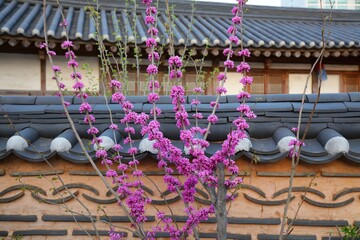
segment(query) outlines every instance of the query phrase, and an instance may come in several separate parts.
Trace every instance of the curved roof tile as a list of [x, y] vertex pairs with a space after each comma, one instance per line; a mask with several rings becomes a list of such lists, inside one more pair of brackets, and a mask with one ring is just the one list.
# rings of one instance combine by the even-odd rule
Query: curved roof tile
[[[31, 161], [41, 161], [52, 157], [56, 154], [69, 161], [80, 163], [87, 162], [63, 112], [62, 107], [56, 97], [31, 96], [27, 97], [4, 96], [0, 98], [1, 116], [5, 113], [10, 115], [14, 125], [25, 144], [20, 149], [8, 146], [10, 142], [19, 142], [10, 140], [17, 135], [15, 130], [8, 125], [8, 119], [3, 117], [0, 122], [0, 159], [6, 158], [9, 154], [13, 153], [22, 158]], [[324, 107], [320, 108], [320, 112], [314, 115], [314, 122], [309, 130], [307, 139], [301, 153], [301, 160], [313, 164], [320, 164], [335, 160], [343, 156], [352, 161], [360, 163], [360, 108], [351, 105], [359, 103], [355, 93], [343, 94], [322, 94], [320, 100]], [[249, 99], [249, 105], [253, 106], [255, 113], [262, 116], [249, 122], [250, 127], [246, 145], [239, 146], [237, 156], [244, 154], [251, 159], [255, 159], [261, 162], [275, 162], [287, 156], [289, 150], [288, 145], [295, 136], [291, 130], [296, 124], [295, 119], [298, 113], [299, 96], [287, 95], [262, 95], [263, 102], [252, 105], [257, 102], [257, 98]], [[88, 99], [93, 106], [93, 113], [97, 120], [95, 124], [100, 129], [99, 138], [106, 138], [106, 147], [110, 152], [112, 144], [119, 143], [123, 145], [121, 152], [125, 160], [131, 160], [132, 156], [127, 153], [130, 144], [122, 144], [127, 135], [124, 129], [125, 125], [117, 123], [123, 116], [123, 112], [118, 104], [112, 103], [106, 106], [103, 97], [92, 97]], [[232, 127], [231, 121], [236, 117], [237, 99], [231, 96], [221, 99], [222, 103], [218, 111], [221, 121], [217, 124], [212, 126], [209, 138], [210, 146], [205, 153], [210, 156], [220, 149], [222, 142]], [[161, 96], [161, 103], [157, 106], [165, 113], [159, 118], [164, 135], [173, 141], [175, 145], [184, 150], [183, 144], [179, 140], [179, 130], [175, 125], [175, 116], [172, 112], [172, 106], [167, 96]], [[86, 133], [87, 125], [83, 124], [83, 115], [78, 113], [79, 100], [74, 97], [67, 97], [67, 101], [72, 103], [70, 110], [73, 119], [91, 157], [95, 158], [95, 151]], [[146, 97], [133, 97], [128, 98], [136, 102], [136, 111], [147, 111], [150, 105]], [[108, 129], [109, 107], [113, 113], [114, 122], [119, 124], [119, 132]], [[134, 146], [138, 147], [144, 139], [141, 135], [139, 126], [135, 126]], [[306, 95], [306, 104], [309, 109], [313, 106], [313, 95]], [[153, 153], [148, 150], [140, 151], [136, 157], [141, 158]], [[203, 103], [203, 107], [198, 109], [204, 115], [209, 114], [207, 104]], [[211, 102], [213, 96], [203, 96], [198, 98], [206, 102]], [[196, 111], [188, 105], [189, 117]], [[200, 127], [205, 127], [207, 123], [201, 122]], [[194, 96], [189, 96], [186, 101], [190, 101]], [[300, 133], [302, 134], [304, 127], [302, 123]], [[345, 122], [350, 118], [352, 123]]]
[[[244, 36], [245, 45], [249, 46], [271, 48], [269, 47], [286, 48], [319, 48], [321, 44], [321, 34], [322, 24], [319, 12], [312, 9], [295, 9], [252, 6], [247, 6], [248, 10], [244, 22], [245, 27]], [[230, 10], [232, 5], [219, 3], [213, 4], [197, 2], [195, 7], [193, 20], [189, 11], [189, 4], [176, 2], [175, 17], [174, 41], [176, 45], [186, 44], [186, 40], [190, 46], [203, 46], [207, 45], [223, 47], [228, 44], [226, 32], [231, 16]], [[143, 7], [139, 6], [137, 13], [133, 13], [132, 6], [126, 6], [122, 3], [115, 3], [107, 0], [103, 0], [100, 10], [100, 29], [102, 37], [106, 40], [113, 43], [118, 39], [127, 40], [131, 42], [136, 40], [138, 44], [143, 44], [147, 36], [147, 27], [143, 21]], [[0, 6], [0, 24], [1, 34], [18, 35], [29, 37], [42, 37], [43, 31], [42, 7], [38, 0], [21, 1], [11, 0], [2, 0]], [[356, 11], [333, 10], [330, 40], [329, 48], [360, 48], [360, 43], [360, 18]], [[64, 12], [68, 25], [70, 39], [80, 39], [84, 41], [94, 41], [96, 37], [96, 28], [95, 23], [90, 16], [89, 12], [85, 12], [86, 1], [69, 1], [62, 2]], [[65, 31], [59, 24], [61, 8], [55, 3], [47, 6], [46, 13], [48, 28], [47, 34], [57, 39], [64, 39]], [[159, 36], [165, 36], [165, 43], [168, 36], [165, 27], [168, 21], [164, 14], [159, 14]], [[134, 28], [132, 19], [135, 14], [137, 15], [136, 25]], [[164, 9], [164, 3], [160, 1], [159, 9]], [[138, 38], [135, 39], [133, 29], [136, 29]], [[193, 21], [192, 27], [188, 25]]]

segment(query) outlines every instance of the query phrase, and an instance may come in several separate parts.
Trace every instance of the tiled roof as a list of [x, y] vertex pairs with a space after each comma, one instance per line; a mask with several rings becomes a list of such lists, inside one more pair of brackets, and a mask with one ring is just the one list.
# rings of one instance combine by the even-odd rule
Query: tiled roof
[[[80, 163], [86, 163], [87, 161], [68, 123], [58, 97], [40, 96], [0, 96], [0, 159], [6, 158], [9, 154], [14, 154], [23, 159], [30, 161], [43, 161], [52, 157], [56, 154], [69, 161]], [[360, 163], [360, 93], [342, 93], [338, 94], [322, 94], [316, 108], [314, 118], [301, 153], [301, 161], [313, 164], [323, 164], [344, 157], [351, 161]], [[289, 147], [289, 141], [294, 138], [294, 134], [290, 129], [296, 126], [300, 105], [301, 95], [253, 95], [248, 103], [256, 113], [258, 117], [250, 122], [249, 136], [238, 145], [236, 157], [244, 155], [250, 159], [256, 158], [259, 162], [275, 162], [284, 158], [288, 155]], [[210, 146], [206, 151], [209, 156], [219, 149], [220, 145], [232, 127], [231, 121], [239, 114], [236, 110], [239, 103], [236, 96], [221, 97], [221, 104], [218, 110], [219, 124], [213, 125], [209, 136]], [[96, 118], [96, 126], [100, 129], [100, 134], [109, 149], [114, 142], [122, 143], [125, 133], [121, 124], [119, 124], [119, 131], [113, 134], [112, 130], [107, 129], [109, 124], [109, 113], [103, 97], [90, 97], [88, 102], [92, 105], [93, 113]], [[162, 96], [157, 106], [162, 109], [162, 113], [158, 120], [162, 123], [162, 130], [165, 136], [172, 140], [177, 147], [185, 149], [179, 138], [179, 131], [176, 126], [169, 96]], [[95, 151], [87, 137], [86, 131], [87, 127], [83, 122], [83, 115], [78, 112], [79, 102], [77, 98], [67, 97], [67, 101], [72, 103], [69, 110], [79, 132], [87, 146], [90, 156], [94, 157]], [[154, 155], [146, 147], [146, 139], [142, 137], [139, 131], [139, 127], [135, 127], [136, 131], [134, 145], [140, 148], [137, 158], [140, 159], [148, 155]], [[149, 112], [151, 108], [146, 97], [142, 96], [128, 98], [134, 105], [134, 111], [142, 111]], [[205, 117], [211, 113], [209, 103], [215, 98], [211, 96], [201, 96], [199, 109]], [[315, 95], [307, 95], [303, 116], [303, 123], [307, 121], [315, 99]], [[118, 104], [109, 103], [109, 107], [113, 114], [114, 122], [118, 122], [124, 115], [122, 110]], [[130, 157], [127, 153], [129, 146], [123, 145], [121, 152], [125, 160]], [[190, 104], [185, 104], [190, 117], [195, 111]], [[191, 101], [192, 97], [188, 95], [187, 102]], [[9, 118], [12, 122], [14, 127], [9, 125]], [[200, 125], [205, 126], [205, 122], [200, 121]], [[303, 125], [301, 131], [305, 130]]]
[[[309, 9], [285, 8], [249, 6], [246, 15], [244, 41], [246, 46], [268, 48], [285, 48], [317, 49], [321, 47], [321, 36], [322, 22], [319, 10]], [[187, 40], [189, 45], [198, 46], [223, 47], [227, 45], [226, 29], [230, 25], [232, 4], [208, 3], [197, 2], [194, 17], [194, 22], [189, 35], [188, 31], [191, 20], [191, 3], [184, 1], [175, 1], [176, 28], [174, 32], [175, 38], [175, 45], [182, 45]], [[43, 24], [42, 1], [38, 0], [0, 0], [0, 36], [15, 36], [33, 38], [43, 38]], [[106, 41], [114, 43], [118, 37], [134, 41], [134, 28], [128, 23], [133, 21], [132, 5], [128, 7], [127, 14], [124, 10], [124, 3], [112, 3], [115, 1], [101, 0], [100, 20], [101, 35]], [[329, 38], [329, 48], [360, 48], [360, 16], [359, 11], [334, 10], [332, 14], [331, 34]], [[87, 1], [83, 0], [77, 1], [66, 0], [62, 1], [64, 13], [69, 25], [71, 39], [83, 41], [94, 41], [96, 37], [95, 28], [95, 23], [90, 17], [88, 12], [83, 9]], [[62, 28], [59, 24], [61, 20], [61, 11], [55, 1], [49, 1], [46, 8], [47, 24], [47, 35], [55, 39], [63, 39], [65, 34]], [[144, 12], [139, 5], [136, 23], [137, 36], [136, 43], [143, 44], [147, 37], [147, 27], [144, 23]], [[167, 34], [164, 26], [168, 21], [164, 11], [164, 3], [160, 2], [160, 12], [158, 26], [161, 38], [166, 45]], [[325, 11], [324, 15], [329, 15], [329, 12]]]

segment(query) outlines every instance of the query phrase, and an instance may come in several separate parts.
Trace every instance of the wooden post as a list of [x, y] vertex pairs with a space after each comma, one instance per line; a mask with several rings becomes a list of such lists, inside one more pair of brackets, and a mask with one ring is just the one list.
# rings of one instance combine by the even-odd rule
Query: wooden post
[[42, 50], [40, 50], [39, 53], [40, 66], [40, 70], [41, 92], [42, 95], [46, 95], [46, 55], [44, 51]]

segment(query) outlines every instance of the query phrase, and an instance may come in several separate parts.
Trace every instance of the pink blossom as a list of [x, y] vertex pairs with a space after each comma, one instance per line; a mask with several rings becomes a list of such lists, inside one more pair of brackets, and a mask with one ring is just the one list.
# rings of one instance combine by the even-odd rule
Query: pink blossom
[[134, 170], [132, 173], [133, 176], [137, 177], [141, 177], [143, 174], [144, 173], [140, 170]]
[[109, 128], [114, 130], [118, 130], [118, 125], [114, 124], [110, 124]]
[[78, 62], [75, 60], [73, 59], [69, 61], [68, 62], [67, 64], [68, 68], [73, 67], [78, 67]]
[[192, 99], [191, 104], [192, 105], [199, 105], [200, 103], [200, 101], [196, 99]]
[[98, 150], [97, 150], [95, 155], [96, 155], [97, 158], [106, 158], [108, 155], [106, 151], [102, 149]]
[[234, 26], [230, 26], [227, 31], [228, 34], [235, 34], [237, 30], [236, 29]]
[[78, 79], [82, 79], [82, 77], [81, 73], [77, 72], [73, 73], [71, 73], [70, 76], [73, 80]]
[[146, 24], [155, 24], [155, 17], [151, 15], [147, 15], [149, 16], [146, 16], [145, 21]]
[[158, 67], [156, 65], [152, 64], [150, 64], [147, 68], [147, 73], [150, 75], [154, 75], [158, 73]]
[[209, 115], [207, 119], [211, 124], [216, 124], [214, 123], [218, 122], [218, 117], [216, 115], [212, 114], [210, 115]]
[[120, 103], [120, 104], [124, 102], [126, 98], [125, 97], [122, 93], [118, 92], [117, 92], [113, 94], [112, 97], [112, 102]]
[[182, 61], [180, 57], [178, 56], [171, 56], [168, 61], [170, 67], [176, 66], [178, 68], [182, 67], [183, 63], [182, 65]]
[[56, 65], [52, 66], [52, 70], [55, 72], [60, 72], [61, 70], [62, 69], [58, 66], [54, 66]]
[[63, 90], [64, 88], [65, 90], [65, 86], [66, 87], [64, 83], [60, 82], [59, 84], [59, 88]]
[[54, 51], [49, 50], [47, 53], [48, 55], [52, 56], [56, 56], [56, 52]]
[[246, 49], [246, 48], [238, 52], [238, 56], [241, 56], [250, 57], [250, 53], [249, 49]]
[[227, 93], [227, 89], [224, 87], [218, 87], [216, 91], [217, 93], [221, 95], [222, 94], [226, 94]]
[[244, 86], [252, 84], [253, 78], [253, 77], [248, 76], [244, 76], [240, 81], [240, 83], [244, 85]]
[[87, 102], [83, 102], [80, 106], [79, 109], [80, 113], [87, 112], [91, 112], [92, 110], [92, 109], [91, 105]]
[[152, 91], [154, 86], [155, 89], [159, 89], [160, 87], [160, 83], [158, 81], [154, 80], [155, 81], [149, 81], [148, 87], [150, 91]]
[[224, 56], [228, 56], [228, 54], [231, 58], [232, 56], [234, 52], [234, 51], [229, 48], [227, 48], [223, 50], [223, 54]]
[[73, 47], [73, 42], [72, 41], [64, 40], [66, 41], [62, 42], [61, 47], [62, 49], [66, 49], [70, 47]]
[[84, 121], [87, 125], [88, 124], [90, 120], [90, 122], [95, 122], [95, 118], [92, 114], [88, 114], [88, 116], [84, 116]]
[[213, 107], [219, 108], [220, 104], [215, 101], [211, 101], [213, 102], [210, 102], [210, 106]]
[[149, 28], [147, 32], [149, 32], [147, 33], [153, 36], [157, 36], [158, 34], [158, 29], [154, 27], [150, 28]]
[[245, 92], [240, 92], [237, 96], [237, 97], [239, 100], [243, 100], [245, 97], [246, 99], [250, 98], [250, 93], [243, 91]]
[[296, 127], [292, 127], [294, 128], [291, 128], [291, 131], [296, 132], [300, 130]]
[[237, 72], [249, 72], [250, 70], [250, 66], [249, 64], [245, 62], [241, 62], [237, 67]]
[[154, 103], [159, 100], [159, 95], [155, 93], [151, 93], [148, 95], [148, 99], [149, 103]]
[[154, 59], [156, 61], [158, 61], [160, 58], [159, 53], [155, 51], [154, 52], [150, 52], [148, 55], [148, 60], [151, 61]]
[[95, 135], [99, 133], [99, 131], [96, 127], [92, 127], [88, 129], [87, 132], [89, 135]]
[[157, 46], [157, 43], [155, 39], [151, 37], [150, 37], [144, 42], [146, 43], [146, 47], [148, 47], [148, 48]]
[[148, 7], [147, 7], [146, 11], [146, 15], [157, 14], [157, 10], [156, 7], [150, 6]]
[[110, 82], [110, 86], [111, 88], [115, 88], [120, 89], [121, 87], [121, 82], [116, 80], [111, 80]]
[[142, 0], [143, 3], [147, 5], [151, 4], [152, 2], [152, 0]]
[[82, 83], [84, 82], [78, 81], [74, 83], [76, 84], [73, 85], [73, 89], [76, 90], [80, 90], [86, 86]]
[[224, 73], [220, 73], [217, 78], [219, 81], [226, 80], [227, 78], [226, 74]]
[[194, 90], [195, 93], [202, 93], [205, 91], [200, 87], [195, 87]]
[[234, 62], [231, 60], [227, 60], [224, 62], [224, 66], [230, 69], [233, 69], [234, 67]]
[[237, 45], [238, 43], [239, 45], [239, 41], [240, 41], [238, 37], [236, 36], [230, 36], [229, 39], [230, 41]]
[[203, 117], [202, 113], [196, 113], [192, 115], [194, 116], [193, 117], [196, 119], [203, 119]]
[[46, 43], [41, 43], [39, 47], [41, 49], [47, 48], [45, 47], [47, 46]]
[[120, 151], [122, 148], [120, 144], [116, 144], [111, 148], [115, 151]]
[[231, 11], [233, 15], [236, 15], [237, 14], [239, 10], [238, 6], [234, 6]]
[[70, 102], [64, 101], [64, 105], [66, 108], [70, 106], [71, 105]]
[[240, 24], [242, 20], [241, 17], [237, 16], [235, 16], [232, 18], [232, 22], [235, 24]]
[[180, 70], [171, 70], [169, 76], [170, 79], [178, 79], [183, 77], [182, 71]]
[[62, 22], [61, 21], [59, 25], [62, 27], [64, 27], [68, 26], [68, 23], [66, 19], [65, 18]]
[[133, 155], [137, 154], [138, 149], [135, 147], [133, 147], [128, 150], [128, 154]]
[[76, 57], [73, 51], [71, 49], [69, 52], [68, 50], [65, 54], [65, 57], [68, 58], [75, 59]]

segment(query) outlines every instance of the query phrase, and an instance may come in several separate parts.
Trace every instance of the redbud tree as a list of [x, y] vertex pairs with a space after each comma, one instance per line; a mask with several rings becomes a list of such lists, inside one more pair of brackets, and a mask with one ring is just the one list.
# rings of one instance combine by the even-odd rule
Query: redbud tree
[[[125, 114], [119, 123], [110, 118], [108, 128], [114, 131], [119, 130], [119, 126], [125, 126], [124, 131], [126, 135], [124, 141], [116, 143], [112, 148], [115, 154], [111, 154], [102, 145], [102, 139], [98, 137], [99, 131], [94, 124], [96, 120], [92, 114], [92, 107], [87, 101], [88, 96], [84, 90], [85, 86], [82, 75], [78, 70], [77, 58], [73, 50], [73, 43], [68, 39], [61, 44], [62, 48], [66, 50], [65, 56], [72, 71], [69, 77], [74, 80], [73, 88], [77, 97], [83, 100], [78, 111], [84, 115], [84, 121], [88, 126], [87, 132], [96, 148], [96, 156], [107, 169], [106, 175], [116, 187], [115, 191], [104, 178], [91, 157], [86, 154], [86, 149], [79, 136], [67, 110], [71, 103], [64, 101], [63, 93], [66, 86], [60, 79], [61, 70], [59, 66], [52, 65], [53, 79], [57, 82], [58, 94], [61, 99], [70, 124], [85, 154], [108, 188], [116, 197], [118, 204], [130, 221], [134, 234], [143, 239], [155, 239], [155, 232], [160, 231], [169, 232], [171, 239], [184, 239], [191, 234], [195, 239], [199, 239], [197, 226], [211, 215], [215, 215], [217, 224], [217, 239], [227, 239], [227, 201], [234, 201], [234, 194], [243, 180], [239, 176], [239, 169], [233, 158], [238, 149], [239, 144], [246, 136], [246, 130], [249, 126], [246, 120], [257, 117], [244, 101], [251, 96], [246, 90], [253, 80], [248, 74], [250, 67], [246, 60], [250, 55], [250, 51], [242, 45], [244, 6], [247, 0], [238, 0], [236, 5], [232, 9], [232, 24], [225, 30], [228, 34], [229, 46], [222, 51], [226, 58], [224, 62], [224, 71], [218, 74], [218, 86], [216, 90], [216, 96], [210, 104], [213, 112], [207, 117], [207, 128], [201, 128], [197, 123], [191, 126], [188, 114], [184, 106], [185, 102], [185, 90], [181, 83], [183, 68], [183, 58], [172, 51], [167, 61], [169, 68], [169, 79], [173, 82], [170, 96], [173, 106], [177, 126], [180, 130], [180, 138], [186, 150], [186, 155], [167, 138], [160, 129], [161, 125], [157, 118], [162, 113], [158, 106], [160, 84], [157, 79], [160, 56], [158, 42], [157, 16], [158, 10], [152, 0], [141, 0], [146, 8], [146, 15], [145, 22], [148, 26], [146, 46], [150, 50], [147, 59], [149, 63], [146, 70], [148, 75], [148, 102], [153, 105], [150, 115], [133, 111], [133, 105], [127, 98], [123, 91], [121, 82], [108, 73], [111, 78], [109, 85], [112, 90], [112, 102], [119, 103]], [[182, 200], [187, 218], [186, 223], [181, 227], [174, 223], [170, 212], [157, 211], [156, 218], [159, 224], [150, 229], [144, 229], [144, 224], [147, 220], [146, 215], [146, 208], [151, 206], [151, 200], [146, 195], [143, 189], [143, 182], [144, 174], [141, 170], [141, 164], [135, 156], [140, 150], [134, 146], [133, 136], [135, 132], [134, 124], [141, 126], [141, 134], [150, 142], [158, 160], [158, 167], [165, 172], [163, 180], [169, 191], [178, 193]], [[226, 95], [227, 91], [225, 85], [228, 71], [235, 70], [242, 74], [238, 84], [243, 84], [243, 90], [237, 96], [239, 100], [238, 117], [234, 120], [232, 129], [223, 142], [220, 149], [211, 156], [206, 156], [205, 151], [209, 145], [207, 139], [212, 126], [218, 122], [216, 111], [220, 107], [219, 100], [221, 95]], [[198, 207], [194, 202], [196, 191], [196, 186], [202, 186], [210, 196], [211, 205]], [[123, 161], [120, 152], [123, 144], [129, 144], [128, 154], [132, 156], [130, 161]], [[45, 42], [41, 47], [46, 50], [51, 63], [55, 52], [49, 50], [46, 37]], [[116, 232], [115, 228], [110, 229], [110, 239], [123, 239], [122, 235]], [[205, 118], [197, 111], [192, 117], [197, 120]], [[190, 104], [196, 107], [201, 103], [197, 97]], [[200, 94], [205, 90], [198, 86], [194, 90], [195, 94]], [[62, 24], [66, 31], [67, 24], [64, 18]], [[234, 51], [239, 45], [241, 50]], [[101, 39], [98, 35], [99, 40], [101, 45]]]

